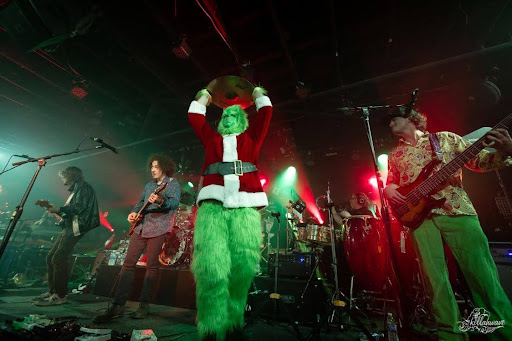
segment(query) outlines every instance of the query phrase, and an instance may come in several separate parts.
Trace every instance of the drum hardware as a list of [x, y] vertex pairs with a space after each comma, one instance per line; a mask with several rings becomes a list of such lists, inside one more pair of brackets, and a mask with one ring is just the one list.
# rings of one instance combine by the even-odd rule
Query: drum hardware
[[[251, 315], [255, 317], [259, 315], [261, 311], [263, 311], [268, 303], [272, 301], [273, 307], [273, 320], [276, 321], [278, 320], [278, 311], [284, 311], [287, 319], [289, 323], [292, 327], [295, 332], [298, 339], [303, 340], [302, 334], [298, 327], [298, 322], [294, 320], [286, 304], [281, 304], [281, 296], [278, 291], [278, 279], [280, 252], [280, 240], [281, 222], [280, 217], [281, 215], [279, 211], [271, 212], [271, 216], [275, 218], [277, 223], [276, 244], [275, 261], [273, 267], [274, 281], [274, 285], [273, 292], [269, 294], [270, 300], [265, 302], [261, 305], [257, 311], [253, 311]], [[254, 295], [265, 294], [262, 292], [260, 292], [256, 291], [249, 293], [249, 295]], [[282, 325], [284, 327], [288, 327], [283, 325]]]
[[[327, 186], [326, 195], [321, 197], [323, 201], [321, 209], [328, 213], [329, 223], [328, 233], [329, 231], [333, 267], [331, 268], [334, 272], [334, 291], [332, 294], [329, 304], [329, 309], [328, 313], [321, 317], [319, 323], [314, 327], [309, 339], [314, 337], [319, 338], [321, 328], [326, 324], [329, 326], [334, 324], [335, 317], [337, 316], [340, 324], [340, 329], [343, 329], [343, 324], [341, 310], [345, 307], [346, 303], [340, 299], [343, 299], [350, 302], [350, 300], [340, 289], [338, 275], [338, 264], [335, 245], [336, 243], [336, 236], [334, 226], [334, 220], [331, 209], [334, 205], [330, 196], [330, 185], [328, 181]], [[351, 309], [344, 309], [370, 341], [375, 339], [372, 334], [359, 318], [352, 313]], [[310, 276], [310, 279], [307, 284], [304, 292], [306, 291], [313, 276]], [[355, 310], [359, 310], [358, 306], [354, 306]], [[320, 203], [317, 197], [317, 204]]]

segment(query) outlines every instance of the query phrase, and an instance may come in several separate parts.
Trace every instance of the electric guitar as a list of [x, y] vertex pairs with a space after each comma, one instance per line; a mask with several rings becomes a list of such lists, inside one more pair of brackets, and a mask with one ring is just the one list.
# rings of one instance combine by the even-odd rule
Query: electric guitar
[[[45, 208], [49, 208], [52, 206], [49, 202], [48, 200], [37, 200], [35, 203], [35, 205]], [[48, 214], [52, 214], [57, 220], [59, 222], [63, 219], [59, 214], [55, 213], [49, 213], [48, 211]]]
[[[398, 192], [406, 197], [405, 203], [396, 205], [390, 203], [391, 208], [394, 215], [401, 224], [412, 229], [418, 228], [428, 215], [432, 209], [444, 206], [446, 198], [439, 199], [435, 199], [431, 196], [436, 193], [448, 185], [447, 180], [459, 169], [486, 147], [483, 144], [486, 138], [484, 135], [449, 162], [434, 173], [434, 168], [443, 161], [437, 160], [433, 160], [425, 166], [413, 183], [397, 188]], [[506, 129], [512, 122], [512, 114], [509, 115], [492, 128], [502, 128]]]
[[[128, 235], [132, 235], [132, 234], [134, 230], [142, 220], [144, 216], [142, 213], [151, 203], [150, 202], [146, 200], [144, 204], [141, 208], [137, 213], [135, 220], [131, 225], [129, 230]], [[163, 182], [151, 193], [156, 194], [158, 194], [162, 192], [167, 186], [167, 182]]]

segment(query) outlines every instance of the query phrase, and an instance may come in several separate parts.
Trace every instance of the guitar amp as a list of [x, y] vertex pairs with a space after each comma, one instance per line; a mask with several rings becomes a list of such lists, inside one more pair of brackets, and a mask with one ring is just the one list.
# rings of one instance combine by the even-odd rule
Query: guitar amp
[[[291, 254], [279, 254], [279, 258], [278, 277], [297, 278], [309, 278], [311, 275], [316, 263], [315, 253], [293, 253]], [[276, 259], [276, 253], [271, 253], [268, 258], [268, 272], [270, 276], [274, 276]]]

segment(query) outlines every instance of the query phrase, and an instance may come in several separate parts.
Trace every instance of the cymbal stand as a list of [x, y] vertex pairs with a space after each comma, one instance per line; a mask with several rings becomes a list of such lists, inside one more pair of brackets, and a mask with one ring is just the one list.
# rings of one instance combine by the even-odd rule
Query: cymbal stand
[[[294, 320], [287, 307], [283, 304], [279, 304], [281, 296], [278, 292], [278, 278], [279, 262], [280, 240], [281, 222], [280, 217], [281, 213], [279, 211], [275, 212], [272, 212], [271, 215], [276, 218], [277, 223], [276, 246], [275, 260], [273, 265], [274, 269], [274, 285], [273, 292], [271, 292], [269, 296], [273, 303], [273, 320], [276, 321], [278, 316], [278, 312], [280, 308], [283, 308], [286, 314], [289, 323], [292, 327], [295, 332], [296, 336], [299, 340], [303, 340], [303, 336], [298, 327], [298, 323]], [[259, 310], [262, 310], [269, 301], [265, 301], [260, 307]], [[256, 316], [258, 315], [258, 310], [252, 314]], [[249, 295], [255, 295], [255, 293], [249, 293]], [[267, 293], [266, 291], [260, 293]]]
[[[330, 306], [326, 318], [322, 318], [312, 332], [308, 339], [309, 340], [315, 338], [319, 341], [320, 334], [320, 330], [325, 322], [329, 326], [334, 323], [335, 318], [337, 315], [342, 326], [342, 317], [341, 310], [346, 306], [346, 302], [340, 300], [340, 295], [347, 301], [347, 296], [341, 292], [339, 286], [337, 257], [336, 252], [336, 240], [334, 228], [334, 221], [331, 209], [334, 205], [330, 197], [330, 186], [328, 182], [327, 193], [327, 203], [328, 209], [330, 237], [333, 269], [334, 273], [334, 282], [335, 290], [329, 302]], [[376, 340], [372, 334], [359, 318], [352, 313], [350, 309], [345, 310], [369, 340]]]

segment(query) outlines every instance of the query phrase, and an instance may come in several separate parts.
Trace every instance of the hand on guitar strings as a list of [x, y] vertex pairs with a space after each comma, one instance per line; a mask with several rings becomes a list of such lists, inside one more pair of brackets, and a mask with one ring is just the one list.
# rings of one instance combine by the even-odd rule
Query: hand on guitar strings
[[486, 141], [482, 142], [484, 146], [494, 148], [502, 154], [506, 156], [512, 156], [512, 139], [507, 130], [502, 128], [498, 128], [490, 131], [486, 134]]
[[46, 210], [51, 213], [56, 213], [56, 214], [60, 213], [60, 207], [53, 204], [50, 204], [50, 208], [49, 206]]
[[383, 192], [384, 196], [393, 204], [396, 205], [405, 203], [406, 197], [401, 194], [397, 191], [397, 189], [390, 185], [385, 188]]
[[137, 213], [136, 212], [132, 212], [128, 215], [127, 220], [128, 222], [133, 223], [136, 221], [137, 217]]

